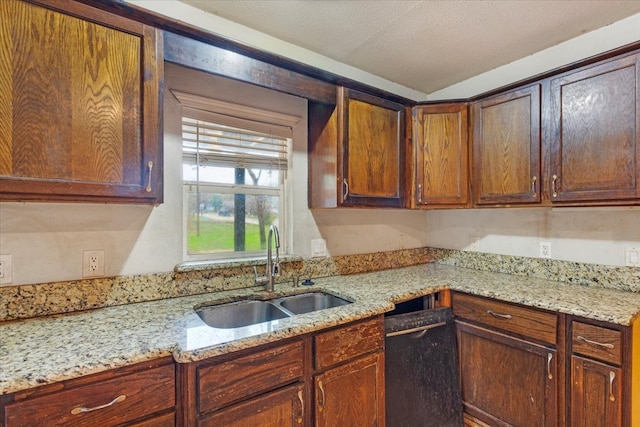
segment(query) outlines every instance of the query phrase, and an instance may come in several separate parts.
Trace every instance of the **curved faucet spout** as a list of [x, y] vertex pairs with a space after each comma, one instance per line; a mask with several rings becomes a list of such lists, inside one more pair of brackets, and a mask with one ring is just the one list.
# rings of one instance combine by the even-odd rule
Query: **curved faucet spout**
[[[265, 276], [257, 276], [257, 270], [254, 266], [255, 280], [255, 285], [264, 285], [266, 290], [269, 292], [274, 292], [274, 278], [280, 276], [279, 257], [279, 253], [280, 243], [279, 232], [276, 226], [272, 225], [269, 230], [267, 241], [267, 255]], [[272, 246], [275, 246], [275, 262], [273, 259]]]

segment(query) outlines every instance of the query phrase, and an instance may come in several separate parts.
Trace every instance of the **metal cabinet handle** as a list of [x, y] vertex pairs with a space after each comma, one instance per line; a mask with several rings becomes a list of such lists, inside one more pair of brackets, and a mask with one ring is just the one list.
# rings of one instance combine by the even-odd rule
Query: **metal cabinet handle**
[[557, 182], [558, 176], [554, 174], [552, 177], [552, 195], [554, 198], [558, 197], [557, 188]]
[[553, 379], [553, 377], [551, 369], [551, 362], [553, 358], [553, 354], [552, 353], [548, 353], [547, 360], [547, 375], [549, 380]]
[[487, 310], [487, 313], [497, 318], [506, 319], [511, 319], [512, 317], [511, 315], [507, 314], [503, 314], [497, 313], [491, 310]]
[[418, 202], [421, 203], [423, 202], [423, 188], [422, 184], [418, 184]]
[[446, 322], [440, 322], [438, 323], [432, 324], [414, 328], [412, 328], [400, 331], [390, 332], [386, 334], [386, 337], [390, 337], [406, 335], [416, 333], [410, 337], [416, 339], [423, 337], [429, 329], [431, 329], [446, 325]]
[[537, 177], [535, 176], [533, 176], [531, 181], [531, 187], [532, 197], [537, 197]]
[[349, 193], [349, 187], [348, 183], [346, 179], [343, 179], [344, 188], [343, 201], [346, 201]]
[[299, 400], [301, 405], [301, 408], [300, 415], [296, 420], [298, 424], [302, 424], [303, 420], [304, 412], [304, 407], [303, 394], [302, 390], [299, 390], [297, 394]]
[[325, 402], [325, 393], [322, 382], [323, 381], [319, 380], [318, 384], [321, 394], [321, 401], [318, 408], [318, 411], [321, 412], [323, 411]]
[[153, 162], [151, 161], [149, 161], [147, 167], [148, 165], [148, 183], [146, 187], [146, 192], [150, 192], [152, 191], [151, 182], [151, 178], [152, 180], [151, 174], [153, 167]]
[[105, 404], [90, 408], [82, 407], [77, 407], [71, 410], [71, 414], [75, 415], [83, 413], [90, 412], [106, 408], [111, 406], [126, 399], [126, 395], [120, 395], [110, 402]]
[[614, 345], [610, 343], [602, 343], [595, 341], [590, 340], [582, 336], [577, 336], [577, 339], [589, 344], [596, 346], [611, 349], [615, 348], [614, 347]]
[[613, 390], [613, 384], [616, 374], [615, 376], [615, 372], [611, 371], [610, 370], [609, 377], [609, 400], [613, 402], [614, 400], [615, 402], [615, 396]]

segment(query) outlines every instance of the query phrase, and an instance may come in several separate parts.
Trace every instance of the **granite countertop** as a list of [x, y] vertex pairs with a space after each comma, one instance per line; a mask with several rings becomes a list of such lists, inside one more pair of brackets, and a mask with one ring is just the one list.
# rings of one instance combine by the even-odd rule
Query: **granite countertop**
[[[275, 294], [268, 294], [260, 288], [251, 288], [111, 307], [82, 312], [16, 321], [0, 324], [0, 395], [103, 371], [109, 369], [170, 355], [179, 363], [186, 363], [310, 332], [383, 313], [392, 310], [395, 303], [448, 288], [539, 308], [629, 326], [640, 312], [640, 293], [595, 288], [540, 279], [454, 267], [435, 263], [369, 273], [315, 279], [315, 286], [294, 288], [288, 283], [276, 285]], [[286, 294], [306, 292], [321, 289], [354, 301], [353, 304], [295, 316], [274, 322], [268, 330], [260, 325], [233, 330], [214, 329], [206, 325], [192, 309], [196, 305], [232, 301], [239, 298], [265, 299]]]

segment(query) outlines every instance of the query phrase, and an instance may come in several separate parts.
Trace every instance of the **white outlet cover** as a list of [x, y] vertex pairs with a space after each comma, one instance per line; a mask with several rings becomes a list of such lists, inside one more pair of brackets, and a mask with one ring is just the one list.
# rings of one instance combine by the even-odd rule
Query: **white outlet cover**
[[539, 247], [539, 254], [540, 258], [552, 258], [551, 253], [551, 243], [549, 242], [540, 242]]
[[88, 250], [83, 252], [83, 261], [82, 268], [83, 272], [82, 276], [86, 278], [93, 277], [99, 277], [105, 275], [105, 255], [104, 250]]
[[327, 255], [326, 240], [322, 239], [312, 239], [311, 242], [312, 257], [326, 257]]
[[12, 255], [8, 254], [3, 254], [5, 255], [0, 255], [0, 285], [8, 284], [12, 284]]

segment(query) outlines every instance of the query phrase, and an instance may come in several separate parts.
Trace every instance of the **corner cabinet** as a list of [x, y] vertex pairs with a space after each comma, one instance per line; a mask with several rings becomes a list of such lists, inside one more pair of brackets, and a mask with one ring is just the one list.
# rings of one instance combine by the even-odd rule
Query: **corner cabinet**
[[541, 124], [540, 84], [504, 93], [473, 103], [473, 139], [474, 203], [480, 205], [540, 203], [541, 197]]
[[415, 208], [461, 207], [468, 207], [469, 200], [468, 108], [467, 104], [438, 104], [413, 107], [413, 174], [412, 201], [411, 206]]
[[160, 94], [163, 71], [161, 32], [147, 25], [69, 0], [3, 0], [0, 4], [0, 200], [28, 201], [80, 201], [162, 203], [162, 160]]
[[552, 202], [622, 201], [640, 198], [640, 54], [635, 53], [588, 67], [551, 79], [550, 83], [551, 99], [551, 145], [549, 178], [550, 182], [550, 198]]
[[[556, 345], [556, 314], [550, 313], [454, 292], [453, 306], [456, 322], [462, 394], [465, 412], [474, 419], [492, 426], [557, 426], [560, 407], [557, 399], [559, 387], [563, 383]], [[483, 425], [478, 423], [468, 425]]]
[[338, 87], [336, 105], [309, 103], [309, 208], [361, 207], [405, 207], [405, 156], [407, 116], [406, 107], [402, 104], [343, 87]]

